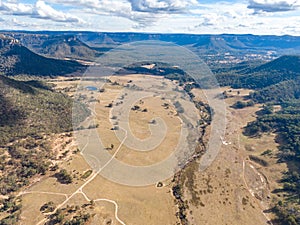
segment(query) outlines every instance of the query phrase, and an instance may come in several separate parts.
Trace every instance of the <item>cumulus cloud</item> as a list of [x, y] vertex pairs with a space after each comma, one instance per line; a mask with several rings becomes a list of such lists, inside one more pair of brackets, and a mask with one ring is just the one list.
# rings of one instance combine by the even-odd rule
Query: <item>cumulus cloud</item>
[[49, 5], [48, 5], [43, 1], [38, 0], [34, 5], [28, 4], [18, 3], [13, 1], [5, 2], [0, 2], [0, 9], [4, 14], [8, 14], [18, 16], [29, 16], [33, 18], [47, 19], [50, 20], [58, 22], [78, 22], [82, 21], [79, 18], [67, 13], [66, 13], [56, 10]]
[[191, 6], [197, 5], [197, 0], [50, 0], [48, 1], [61, 4], [65, 4], [75, 6], [82, 6], [95, 9], [103, 9], [109, 11], [117, 10], [125, 7], [123, 6], [129, 7], [131, 11], [142, 12], [166, 12], [168, 13], [184, 11]]
[[86, 12], [94, 14], [126, 18], [132, 21], [137, 24], [133, 28], [142, 28], [153, 25], [158, 19], [169, 15], [176, 14], [183, 14], [188, 13], [188, 9], [193, 6], [198, 5], [197, 0], [48, 0], [48, 2], [67, 5], [73, 7], [76, 11], [76, 8]]
[[257, 12], [276, 12], [291, 11], [296, 9], [299, 5], [300, 1], [298, 0], [249, 0], [249, 3], [248, 8], [250, 9], [254, 9], [256, 13]]
[[110, 2], [106, 0], [47, 0], [47, 2], [49, 2], [63, 5], [67, 5], [75, 7], [90, 8], [99, 8], [100, 5], [106, 2]]
[[49, 19], [58, 22], [79, 22], [79, 18], [75, 17], [70, 14], [59, 11], [56, 10], [49, 5], [48, 5], [43, 1], [37, 1], [34, 8], [34, 12], [32, 16], [35, 17], [45, 19]]
[[32, 5], [19, 3], [5, 2], [1, 3], [0, 4], [0, 10], [13, 15], [31, 15], [33, 11], [33, 9]]
[[194, 0], [128, 0], [130, 3], [134, 11], [147, 12], [177, 12], [186, 11], [187, 8], [198, 3]]

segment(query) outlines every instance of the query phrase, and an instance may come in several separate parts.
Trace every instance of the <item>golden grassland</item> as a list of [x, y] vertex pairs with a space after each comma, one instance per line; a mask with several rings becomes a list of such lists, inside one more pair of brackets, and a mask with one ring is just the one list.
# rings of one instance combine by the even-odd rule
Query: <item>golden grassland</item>
[[[242, 134], [243, 128], [248, 122], [255, 120], [255, 113], [260, 109], [261, 105], [257, 105], [238, 110], [229, 107], [251, 91], [242, 89], [236, 90], [224, 87], [228, 97], [225, 101], [227, 105], [227, 127], [224, 139], [228, 144], [223, 144], [218, 156], [211, 166], [201, 173], [198, 170], [198, 163], [194, 162], [184, 169], [179, 180], [182, 187], [187, 216], [190, 224], [222, 224], [239, 225], [266, 224], [267, 219], [272, 219], [274, 215], [265, 211], [269, 209], [273, 197], [281, 197], [271, 192], [279, 187], [278, 181], [287, 168], [285, 164], [278, 163], [276, 155], [278, 152], [274, 134], [269, 134], [256, 138], [248, 138]], [[176, 224], [178, 220], [175, 215], [177, 210], [171, 188], [174, 184], [170, 180], [162, 181], [164, 186], [159, 188], [154, 185], [143, 187], [131, 187], [114, 183], [100, 176], [98, 176], [82, 189], [89, 199], [96, 201], [90, 212], [95, 214], [92, 219], [92, 224], [104, 224], [110, 221], [114, 224], [120, 224], [115, 217], [116, 206], [112, 203], [100, 199], [108, 199], [116, 202], [118, 206], [118, 216], [125, 224], [154, 224]], [[158, 97], [144, 98], [142, 103], [137, 103], [142, 109], [146, 108], [148, 112], [136, 111], [130, 111], [130, 126], [136, 137], [143, 139], [150, 136], [149, 121], [158, 115], [164, 119], [168, 128], [168, 134], [160, 146], [153, 150], [145, 153], [132, 150], [125, 146], [121, 147], [115, 159], [134, 165], [148, 165], [164, 159], [171, 153], [177, 142], [181, 124], [175, 113], [175, 109], [171, 105], [167, 108], [163, 106], [166, 101]], [[61, 160], [59, 167], [64, 168], [71, 173], [74, 178], [72, 184], [67, 185], [58, 183], [56, 178], [46, 176], [27, 190], [29, 193], [22, 196], [23, 204], [21, 224], [32, 224], [44, 218], [39, 208], [45, 203], [51, 201], [57, 205], [65, 200], [65, 196], [51, 194], [46, 192], [59, 193], [69, 195], [81, 186], [88, 178], [82, 180], [82, 175], [90, 168], [81, 154], [70, 152], [66, 160]], [[94, 106], [98, 125], [97, 131], [101, 136], [104, 146], [119, 146], [120, 142], [116, 137], [110, 121], [110, 108], [106, 106], [117, 98], [124, 85], [129, 82], [141, 81], [144, 76], [132, 75], [133, 76], [111, 77], [112, 82], [116, 81], [118, 85], [107, 83], [102, 87], [106, 90], [100, 94], [86, 91], [87, 99], [93, 96], [100, 101]], [[60, 81], [55, 83], [58, 89], [73, 87], [67, 94], [74, 95], [78, 81]], [[67, 204], [72, 205], [81, 205], [89, 203], [80, 192], [74, 196]], [[194, 94], [201, 100], [205, 102], [202, 90], [193, 90]], [[262, 154], [267, 150], [271, 150], [270, 154], [266, 155]], [[116, 147], [109, 152], [114, 155]], [[209, 137], [209, 129], [205, 138]], [[152, 79], [162, 79], [157, 76]], [[85, 84], [92, 85], [92, 81]]]
[[[267, 221], [273, 218], [273, 214], [266, 211], [271, 208], [272, 191], [278, 188], [278, 181], [281, 177], [283, 172], [287, 167], [282, 164], [278, 164], [276, 156], [277, 150], [275, 140], [275, 135], [271, 134], [260, 137], [255, 139], [246, 137], [242, 134], [243, 128], [249, 122], [255, 120], [255, 113], [260, 109], [260, 105], [237, 110], [230, 107], [234, 103], [241, 99], [251, 91], [249, 90], [235, 90], [225, 87], [222, 91], [226, 91], [229, 97], [225, 101], [227, 105], [227, 124], [226, 133], [224, 140], [228, 143], [222, 145], [220, 152], [216, 159], [209, 168], [200, 173], [196, 172], [198, 168], [197, 163], [189, 167], [182, 172], [181, 183], [184, 187], [184, 197], [187, 207], [187, 215], [188, 219], [191, 224], [266, 224]], [[263, 166], [251, 160], [252, 155], [259, 157], [266, 161], [269, 166]], [[268, 149], [272, 149], [272, 156], [262, 156], [262, 153]], [[204, 97], [202, 93], [198, 90], [193, 90], [195, 95]]]
[[[171, 189], [172, 185], [170, 180], [162, 181], [165, 186], [158, 188], [155, 184], [145, 187], [133, 187], [125, 186], [109, 181], [99, 175], [87, 185], [82, 190], [90, 200], [95, 201], [93, 208], [90, 210], [93, 215], [92, 220], [92, 224], [103, 224], [109, 221], [113, 224], [119, 224], [115, 216], [116, 207], [113, 203], [101, 200], [104, 199], [115, 201], [118, 206], [118, 216], [125, 224], [176, 224], [177, 219], [175, 214], [177, 209], [173, 198]], [[70, 195], [80, 187], [88, 178], [82, 180], [82, 175], [91, 168], [80, 153], [75, 154], [73, 150], [68, 156], [66, 160], [60, 160], [59, 169], [65, 169], [73, 176], [73, 180], [72, 184], [60, 184], [55, 177], [45, 177], [25, 191], [29, 193], [22, 195], [23, 205], [22, 216], [22, 224], [33, 224], [43, 219], [43, 215], [40, 211], [40, 207], [47, 202], [52, 201], [57, 205], [64, 201], [66, 197]], [[164, 119], [168, 127], [168, 134], [161, 146], [147, 153], [141, 153], [131, 150], [126, 147], [122, 147], [119, 154], [117, 155], [117, 159], [136, 165], [141, 165], [150, 164], [162, 160], [170, 154], [180, 130], [181, 122], [175, 115], [175, 109], [170, 106], [167, 110], [162, 106], [164, 101], [159, 98], [144, 99], [144, 106], [147, 108], [147, 112], [131, 112], [130, 125], [134, 133], [141, 138], [148, 136], [148, 123], [150, 119], [158, 115]], [[104, 144], [109, 146], [113, 144], [117, 147], [120, 143], [111, 129], [112, 126], [109, 120], [109, 108], [105, 106], [115, 99], [120, 91], [121, 87], [117, 85], [105, 84], [105, 92], [98, 96], [100, 102], [96, 104], [95, 111], [99, 125], [97, 129], [103, 139]], [[80, 192], [72, 197], [65, 205], [81, 205], [89, 203]], [[77, 81], [67, 81], [67, 83], [60, 81], [57, 88], [66, 88], [71, 85], [75, 85]], [[142, 79], [141, 77], [132, 76], [129, 80]], [[135, 115], [142, 119], [137, 121]], [[87, 92], [90, 98], [93, 94]], [[146, 130], [143, 134], [142, 129]]]

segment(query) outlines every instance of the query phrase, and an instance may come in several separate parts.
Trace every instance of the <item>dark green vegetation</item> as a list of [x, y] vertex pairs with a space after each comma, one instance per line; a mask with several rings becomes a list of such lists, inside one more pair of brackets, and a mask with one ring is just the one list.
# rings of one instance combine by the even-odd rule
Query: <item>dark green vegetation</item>
[[292, 99], [299, 99], [300, 95], [299, 84], [300, 86], [300, 77], [296, 77], [289, 80], [283, 81], [279, 83], [260, 89], [250, 95], [250, 97], [254, 100], [259, 103], [270, 102], [278, 103], [288, 101]]
[[[124, 68], [127, 73], [137, 73], [144, 74], [159, 75], [164, 76], [162, 75], [175, 74], [181, 75], [181, 76], [185, 74], [182, 70], [176, 67], [172, 67], [165, 63], [157, 62], [139, 62], [141, 63], [136, 63], [131, 65]], [[150, 65], [152, 65], [150, 64], [156, 64], [151, 68], [147, 68], [143, 66]]]
[[[271, 62], [258, 66], [236, 69], [228, 70], [219, 76], [219, 79], [224, 85], [231, 84], [232, 87], [256, 89], [242, 101], [237, 102], [232, 106], [238, 109], [253, 105], [253, 102], [265, 104], [257, 114], [257, 120], [248, 124], [244, 130], [244, 134], [251, 137], [255, 137], [259, 136], [263, 133], [273, 133], [277, 134], [276, 141], [280, 144], [279, 149], [278, 162], [286, 162], [290, 170], [283, 175], [282, 183], [284, 188], [276, 190], [276, 193], [283, 193], [282, 198], [275, 203], [274, 210], [278, 216], [278, 222], [281, 224], [288, 224], [293, 225], [300, 224], [300, 157], [300, 63], [300, 56], [283, 56]], [[253, 160], [263, 166], [267, 166], [266, 162], [259, 157], [255, 157], [251, 156]], [[275, 104], [277, 109], [280, 107], [280, 110], [273, 110]], [[226, 73], [229, 75], [226, 79]]]
[[[52, 88], [38, 81], [19, 81], [2, 76], [0, 76], [0, 143], [3, 144], [14, 141], [18, 139], [30, 136], [33, 137], [40, 133], [59, 133], [73, 130], [72, 129], [72, 114], [73, 100], [64, 94], [55, 92]], [[82, 104], [75, 104], [79, 109], [77, 114], [75, 116], [77, 121], [82, 121], [89, 113]]]
[[299, 84], [300, 72], [300, 56], [282, 56], [282, 57], [267, 63], [260, 65], [255, 64], [249, 65], [245, 65], [245, 63], [234, 67], [215, 71], [217, 73], [216, 75], [220, 85], [224, 86], [228, 85], [234, 88], [245, 88], [254, 89], [258, 91], [255, 95], [251, 97], [260, 102], [268, 101], [273, 100], [279, 100], [283, 99], [287, 93], [289, 95], [285, 99], [290, 99], [291, 97], [296, 98], [298, 97], [298, 92], [291, 87]]
[[6, 199], [4, 199], [0, 200], [0, 213], [4, 213], [8, 215], [1, 220], [0, 221], [0, 225], [13, 225], [17, 224], [18, 221], [20, 216], [22, 205], [21, 200], [18, 198], [16, 198], [11, 196]]
[[48, 213], [54, 211], [55, 207], [54, 202], [50, 201], [51, 202], [48, 202], [41, 206], [40, 211], [44, 213]]
[[265, 64], [252, 68], [248, 68], [243, 71], [240, 71], [241, 76], [238, 79], [233, 85], [237, 87], [251, 88], [254, 89], [261, 88], [265, 88], [272, 85], [275, 85], [281, 82], [297, 78], [300, 73], [299, 63], [300, 64], [300, 56], [283, 56], [266, 64]]
[[236, 109], [241, 109], [247, 107], [255, 105], [253, 104], [255, 103], [251, 100], [247, 102], [242, 101], [238, 101], [234, 104], [231, 106]]
[[[49, 216], [49, 221], [45, 223], [47, 224], [45, 225], [53, 225], [57, 224], [62, 225], [81, 225], [90, 224], [91, 219], [95, 216], [94, 214], [90, 214], [89, 211], [93, 208], [95, 203], [91, 201], [89, 204], [85, 204], [80, 206], [76, 205], [76, 206], [68, 206], [62, 209], [57, 210], [55, 213]], [[54, 207], [52, 202], [47, 202], [49, 203], [45, 203], [41, 208], [41, 212], [42, 210], [46, 214], [48, 210], [44, 211], [45, 208], [48, 209], [50, 208], [50, 210]]]
[[55, 59], [47, 58], [34, 53], [22, 45], [16, 40], [12, 38], [1, 35], [0, 38], [0, 73], [3, 73], [5, 75], [24, 75], [47, 76], [54, 76], [70, 74], [80, 71], [83, 71], [86, 67], [74, 61], [67, 61]]
[[54, 159], [55, 157], [51, 151], [51, 148], [48, 141], [44, 138], [40, 137], [31, 138], [31, 137], [11, 144], [7, 147], [1, 149], [1, 168], [2, 175], [0, 179], [0, 193], [3, 195], [11, 194], [17, 191], [22, 187], [29, 184], [29, 179], [34, 176], [38, 174], [44, 175], [48, 171], [50, 164], [50, 159]]
[[85, 172], [81, 177], [82, 179], [86, 179], [87, 178], [91, 175], [93, 171], [91, 170], [89, 170]]
[[60, 183], [64, 184], [68, 184], [72, 183], [73, 179], [71, 174], [70, 174], [64, 169], [60, 170], [57, 174], [56, 172], [55, 176]]

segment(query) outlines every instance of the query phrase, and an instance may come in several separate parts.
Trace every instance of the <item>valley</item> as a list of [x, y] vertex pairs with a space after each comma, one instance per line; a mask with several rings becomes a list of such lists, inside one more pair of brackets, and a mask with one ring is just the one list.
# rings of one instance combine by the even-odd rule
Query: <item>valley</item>
[[[260, 105], [238, 110], [231, 108], [232, 104], [248, 95], [250, 91], [241, 89], [236, 90], [226, 87], [221, 90], [229, 92], [228, 97], [225, 101], [227, 106], [227, 126], [221, 149], [216, 159], [206, 170], [199, 172], [200, 158], [188, 164], [183, 170], [178, 172], [173, 179], [161, 180], [161, 188], [157, 183], [144, 187], [132, 187], [112, 182], [110, 177], [104, 178], [100, 173], [106, 166], [93, 158], [98, 157], [99, 151], [108, 151], [111, 157], [123, 162], [137, 166], [150, 165], [163, 159], [173, 152], [163, 151], [173, 149], [172, 143], [176, 143], [177, 127], [180, 123], [180, 119], [176, 122], [175, 109], [170, 108], [173, 116], [163, 114], [165, 105], [158, 99], [143, 98], [143, 102], [135, 100], [141, 108], [136, 111], [131, 110], [129, 119], [131, 130], [139, 139], [144, 139], [152, 135], [147, 128], [150, 120], [155, 117], [154, 112], [161, 109], [158, 115], [168, 124], [168, 133], [174, 140], [165, 137], [163, 142], [155, 149], [148, 152], [139, 152], [130, 150], [118, 137], [112, 129], [110, 108], [106, 106], [119, 96], [123, 88], [128, 84], [140, 86], [142, 84], [163, 85], [175, 85], [161, 77], [145, 75], [127, 75], [119, 77], [109, 77], [110, 83], [97, 83], [89, 81], [83, 81], [79, 86], [86, 87], [97, 87], [97, 91], [104, 88], [104, 92], [98, 93], [85, 88], [81, 95], [85, 95], [96, 116], [92, 123], [99, 124], [96, 128], [80, 131], [81, 135], [93, 137], [88, 133], [93, 132], [99, 133], [104, 147], [109, 148], [115, 146], [110, 150], [95, 150], [99, 148], [94, 145], [89, 146], [84, 144], [80, 151], [76, 151], [76, 143], [72, 141], [64, 149], [70, 153], [61, 156], [63, 160], [58, 163], [60, 169], [65, 169], [73, 178], [72, 184], [60, 184], [55, 177], [47, 176], [37, 182], [29, 188], [21, 192], [23, 208], [21, 215], [23, 224], [43, 224], [47, 221], [44, 216], [48, 214], [47, 218], [51, 218], [51, 213], [42, 213], [40, 209], [42, 205], [48, 202], [53, 202], [53, 206], [62, 216], [64, 211], [76, 206], [83, 207], [85, 213], [91, 215], [90, 222], [95, 223], [138, 224], [142, 223], [153, 224], [197, 224], [206, 223], [239, 224], [241, 220], [245, 224], [265, 224], [276, 216], [272, 213], [266, 213], [272, 204], [273, 192], [279, 186], [275, 181], [281, 178], [281, 171], [286, 169], [285, 164], [276, 164], [276, 157], [262, 156], [269, 163], [266, 167], [252, 160], [252, 156], [260, 157], [265, 150], [272, 148], [272, 155], [276, 156], [276, 149], [275, 136], [271, 134], [255, 140], [247, 138], [242, 134], [243, 128], [249, 122], [255, 120], [255, 112], [259, 111]], [[79, 84], [79, 80], [71, 81], [62, 79], [52, 82], [58, 90], [71, 91], [67, 88]], [[174, 189], [178, 184], [183, 192], [181, 197], [184, 203], [185, 211], [180, 212], [180, 203], [175, 203]], [[195, 89], [191, 92], [196, 96], [197, 101], [205, 101], [205, 97], [200, 89]], [[218, 216], [212, 217], [208, 215], [211, 210], [215, 211]], [[94, 171], [84, 178], [85, 173], [94, 167]], [[209, 133], [202, 139], [206, 144]], [[73, 97], [75, 90], [66, 93]], [[184, 215], [185, 220], [180, 219], [179, 212]], [[86, 121], [83, 126], [88, 127], [91, 123]], [[135, 120], [137, 113], [140, 120]], [[89, 99], [97, 99], [90, 103]], [[142, 112], [145, 107], [148, 112]]]
[[[233, 43], [229, 36], [221, 35], [223, 39], [216, 47], [215, 36], [188, 36], [196, 39], [189, 42], [183, 38], [179, 44], [189, 48], [195, 45], [194, 52], [202, 52], [204, 59], [212, 68], [220, 87], [200, 88], [199, 81], [206, 85], [205, 80], [196, 80], [176, 65], [169, 65], [163, 62], [142, 62], [125, 66], [114, 74], [107, 76], [101, 74], [85, 75], [96, 65], [100, 65], [96, 58], [113, 48], [129, 41], [136, 41], [149, 37], [145, 34], [134, 34], [56, 33], [15, 32], [13, 36], [21, 40], [1, 36], [0, 58], [1, 62], [0, 88], [0, 155], [1, 159], [0, 174], [0, 224], [64, 224], [120, 224], [125, 225], [154, 224], [186, 225], [195, 224], [297, 224], [299, 220], [299, 127], [299, 55], [279, 56], [284, 49], [297, 49], [298, 44], [296, 36], [289, 44], [263, 46], [259, 51], [254, 51], [250, 40], [258, 38], [251, 36], [236, 36], [240, 41], [244, 41], [243, 51], [247, 43], [247, 53], [238, 50], [241, 46]], [[153, 35], [160, 40], [179, 40], [179, 35]], [[289, 37], [264, 37], [277, 43]], [[211, 58], [206, 57], [221, 48], [223, 52]], [[230, 58], [231, 54], [242, 57], [237, 60]], [[264, 53], [275, 50], [274, 55]], [[220, 63], [215, 57], [225, 61]]]
[[[139, 224], [147, 221], [147, 224], [155, 224], [159, 223], [172, 224], [176, 224], [176, 209], [171, 191], [172, 183], [171, 179], [162, 180], [162, 187], [158, 187], [157, 184], [149, 185], [145, 187], [133, 187], [121, 185], [106, 179], [99, 174], [104, 167], [98, 167], [103, 164], [89, 161], [91, 156], [98, 157], [99, 151], [109, 151], [113, 158], [135, 165], [143, 165], [152, 164], [168, 156], [171, 152], [162, 151], [169, 148], [171, 151], [175, 146], [170, 149], [170, 146], [176, 143], [174, 139], [179, 135], [178, 128], [180, 125], [180, 121], [173, 117], [176, 111], [173, 108], [172, 116], [162, 113], [167, 110], [163, 108], [163, 102], [159, 99], [148, 97], [150, 102], [147, 104], [147, 98], [143, 99], [143, 107], [147, 106], [147, 112], [140, 112], [144, 118], [137, 125], [135, 119], [130, 120], [132, 129], [140, 138], [144, 139], [146, 135], [140, 132], [147, 132], [147, 125], [152, 118], [155, 118], [155, 112], [160, 109], [159, 115], [167, 125], [169, 138], [164, 139], [165, 144], [161, 143], [158, 148], [149, 152], [135, 152], [124, 146], [125, 143], [120, 143], [111, 129], [110, 116], [110, 108], [106, 107], [112, 100], [116, 98], [116, 94], [122, 90], [120, 85], [127, 84], [130, 79], [130, 84], [154, 83], [161, 84], [162, 78], [140, 76], [134, 75], [135, 76], [117, 77], [110, 78], [111, 82], [101, 87], [106, 90], [100, 95], [86, 89], [82, 91], [87, 95], [87, 100], [94, 96], [95, 99], [99, 99], [100, 104], [96, 101], [99, 106], [95, 106], [96, 120], [98, 127], [87, 131], [87, 133], [94, 130], [98, 130], [101, 134], [104, 146], [114, 145], [113, 150], [97, 149], [86, 146], [82, 148], [80, 153], [72, 154], [69, 159], [60, 166], [75, 175], [76, 182], [72, 182], [71, 187], [68, 188], [63, 185], [58, 184], [55, 178], [50, 177], [40, 181], [27, 190], [22, 193], [23, 198], [24, 209], [31, 208], [30, 213], [22, 212], [21, 217], [28, 218], [22, 222], [29, 225], [33, 218], [26, 215], [31, 215], [34, 206], [41, 205], [41, 199], [45, 202], [53, 201], [58, 208], [64, 208], [68, 205], [72, 204], [81, 205], [88, 204], [93, 201], [93, 206], [91, 211], [93, 216], [92, 220], [96, 223], [107, 221], [118, 224]], [[43, 215], [40, 211], [39, 207], [35, 207], [35, 215], [41, 215], [34, 218], [35, 223], [43, 224], [47, 220], [43, 220]], [[79, 178], [89, 169], [91, 165], [94, 170], [85, 180]], [[65, 87], [65, 83], [72, 86], [71, 82], [58, 81], [58, 88]], [[96, 85], [88, 81], [82, 83], [83, 86]], [[174, 85], [169, 81], [165, 80], [170, 86]], [[44, 196], [41, 198], [35, 198], [34, 196]], [[85, 162], [84, 158], [86, 158], [90, 165]], [[107, 211], [99, 210], [104, 207]], [[111, 85], [117, 81], [118, 85]], [[132, 116], [138, 112], [131, 112]], [[99, 157], [99, 161], [104, 160]], [[91, 144], [95, 143], [90, 140]]]

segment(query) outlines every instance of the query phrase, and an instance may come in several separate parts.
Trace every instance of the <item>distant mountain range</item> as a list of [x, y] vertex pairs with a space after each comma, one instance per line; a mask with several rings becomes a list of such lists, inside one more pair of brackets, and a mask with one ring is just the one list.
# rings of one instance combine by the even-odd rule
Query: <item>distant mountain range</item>
[[75, 36], [85, 43], [91, 46], [108, 45], [120, 45], [120, 44], [138, 41], [153, 40], [157, 40], [176, 43], [177, 45], [190, 46], [199, 50], [208, 51], [224, 52], [229, 51], [263, 51], [275, 51], [287, 54], [300, 53], [300, 37], [284, 35], [286, 36], [274, 36], [270, 35], [266, 36], [252, 35], [248, 34], [242, 35], [231, 34], [211, 35], [176, 34], [159, 34], [137, 33], [118, 33], [96, 32], [80, 32], [70, 31], [66, 32], [60, 31], [44, 31], [39, 32], [19, 31], [0, 31], [0, 32], [14, 37], [22, 42], [27, 46], [31, 45], [35, 45], [45, 38], [61, 36]]
[[70, 61], [48, 58], [37, 54], [28, 49], [27, 47], [23, 46], [19, 40], [1, 34], [0, 39], [0, 73], [7, 75], [30, 75], [49, 76], [53, 76], [71, 74], [85, 69], [85, 67], [79, 63], [74, 61]]
[[300, 37], [292, 36], [262, 36], [246, 34], [242, 35], [229, 34], [215, 35], [172, 34], [125, 33], [90, 32], [62, 31], [0, 31], [0, 33], [10, 36], [18, 40], [25, 46], [35, 53], [50, 57], [63, 59], [65, 58], [86, 60], [89, 61], [94, 61], [97, 57], [111, 49], [126, 43], [139, 41], [156, 40], [160, 41], [171, 42], [187, 48], [195, 53], [209, 65], [212, 69], [223, 67], [223, 65], [232, 65], [246, 61], [270, 61], [282, 55], [300, 55]]
[[[219, 77], [221, 84], [232, 85], [253, 88], [263, 88], [298, 76], [299, 70], [300, 41], [300, 37], [290, 36], [267, 36], [245, 35], [232, 35], [228, 34], [220, 35], [164, 34], [128, 33], [82, 32], [65, 32], [43, 31], [39, 32], [19, 31], [2, 31], [0, 38], [0, 72], [9, 75], [21, 74], [42, 75], [61, 75], [73, 73], [77, 71], [82, 71], [86, 68], [79, 63], [71, 60], [59, 60], [56, 58], [65, 59], [92, 61], [105, 52], [122, 44], [136, 41], [155, 40], [170, 42], [189, 48], [205, 60]], [[292, 56], [282, 56], [284, 55], [294, 55]]]

